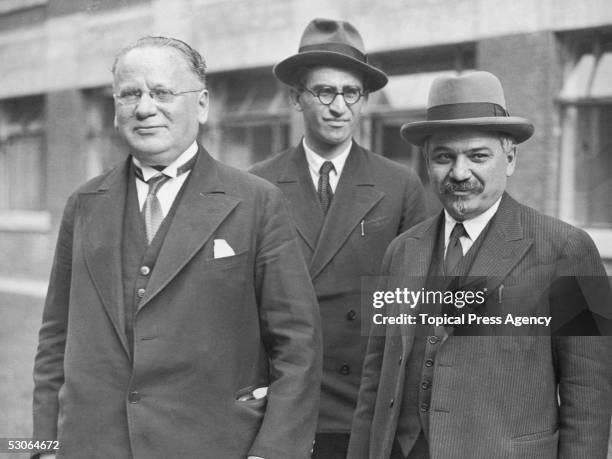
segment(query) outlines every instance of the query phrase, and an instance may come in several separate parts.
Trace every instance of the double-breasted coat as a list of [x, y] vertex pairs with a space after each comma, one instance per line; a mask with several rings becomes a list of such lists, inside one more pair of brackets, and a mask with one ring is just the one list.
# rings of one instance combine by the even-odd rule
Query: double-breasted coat
[[323, 214], [309, 170], [302, 143], [253, 167], [251, 172], [266, 179], [280, 188], [290, 209], [299, 237], [299, 245], [308, 265], [320, 307], [323, 333], [323, 376], [320, 415], [317, 432], [328, 433], [349, 433], [357, 396], [367, 341], [367, 333], [362, 333], [361, 289], [362, 277], [378, 275], [383, 255], [388, 245], [394, 237], [425, 218], [426, 210], [422, 183], [413, 171], [363, 148], [354, 141], [341, 175], [327, 215]]
[[[315, 295], [279, 190], [264, 181], [216, 162], [200, 146], [199, 156], [187, 182], [133, 321], [134, 347], [130, 350], [125, 332], [121, 263], [121, 246], [125, 204], [130, 159], [84, 185], [68, 201], [61, 225], [44, 314], [34, 372], [34, 439], [60, 441], [60, 458], [154, 458], [191, 457], [244, 459], [248, 454], [277, 459], [309, 458], [318, 410], [321, 363], [320, 325]], [[223, 258], [214, 258], [214, 239], [224, 239], [236, 254]], [[248, 400], [241, 398], [257, 387], [268, 387], [267, 397]]]

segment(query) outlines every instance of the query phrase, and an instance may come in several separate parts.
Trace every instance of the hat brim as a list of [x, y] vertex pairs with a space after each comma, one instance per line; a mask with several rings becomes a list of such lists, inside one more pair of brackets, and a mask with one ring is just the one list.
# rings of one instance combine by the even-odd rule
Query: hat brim
[[431, 121], [422, 121], [403, 124], [400, 130], [401, 136], [408, 142], [418, 146], [422, 146], [426, 139], [433, 134], [439, 131], [464, 128], [471, 128], [484, 131], [496, 131], [506, 133], [510, 135], [515, 139], [516, 143], [522, 143], [531, 137], [534, 131], [534, 126], [527, 119], [520, 117], [484, 117], [480, 118], [471, 118], [451, 120]]
[[360, 72], [364, 75], [364, 90], [372, 92], [382, 88], [387, 84], [388, 78], [386, 74], [377, 68], [370, 65], [359, 60], [337, 52], [329, 51], [309, 51], [296, 54], [285, 59], [274, 66], [273, 71], [274, 75], [282, 82], [290, 86], [295, 84], [296, 70], [304, 66], [321, 65], [346, 68], [352, 70]]

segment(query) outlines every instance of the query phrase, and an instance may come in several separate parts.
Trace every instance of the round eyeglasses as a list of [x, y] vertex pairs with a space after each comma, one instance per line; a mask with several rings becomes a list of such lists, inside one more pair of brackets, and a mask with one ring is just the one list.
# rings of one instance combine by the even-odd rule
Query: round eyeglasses
[[334, 87], [323, 87], [314, 91], [304, 87], [302, 89], [308, 92], [319, 100], [320, 103], [324, 105], [331, 105], [337, 96], [341, 95], [347, 105], [352, 105], [358, 102], [366, 93], [361, 92], [361, 89], [357, 87], [345, 87], [342, 92], [338, 92]]
[[[171, 103], [177, 96], [189, 93], [200, 92], [206, 88], [203, 88], [192, 90], [177, 92], [162, 88], [157, 88], [148, 91], [148, 94], [151, 99], [157, 103]], [[127, 90], [119, 92], [119, 94], [113, 94], [113, 96], [118, 103], [122, 105], [135, 105], [139, 103], [143, 93], [141, 90]]]

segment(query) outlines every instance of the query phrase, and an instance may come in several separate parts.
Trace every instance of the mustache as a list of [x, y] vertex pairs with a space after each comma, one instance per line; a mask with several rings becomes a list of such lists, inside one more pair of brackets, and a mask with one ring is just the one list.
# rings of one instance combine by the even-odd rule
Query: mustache
[[452, 193], [458, 191], [465, 191], [474, 192], [478, 193], [483, 191], [484, 187], [481, 182], [475, 180], [471, 181], [464, 181], [458, 182], [454, 180], [450, 179], [446, 179], [440, 186], [440, 190], [444, 193]]

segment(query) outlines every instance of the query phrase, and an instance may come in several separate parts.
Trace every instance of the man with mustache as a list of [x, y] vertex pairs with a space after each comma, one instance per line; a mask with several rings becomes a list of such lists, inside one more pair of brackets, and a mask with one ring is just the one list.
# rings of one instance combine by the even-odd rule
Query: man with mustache
[[318, 298], [322, 319], [324, 354], [321, 406], [313, 457], [317, 459], [345, 459], [352, 416], [356, 401], [367, 338], [361, 335], [360, 293], [362, 276], [377, 275], [385, 248], [395, 236], [425, 218], [424, 195], [420, 181], [414, 172], [360, 146], [353, 139], [369, 94], [385, 86], [388, 76], [368, 63], [361, 35], [350, 23], [326, 19], [315, 19], [309, 23], [303, 34], [298, 53], [287, 58], [274, 67], [275, 76], [290, 87], [291, 102], [295, 110], [302, 114], [304, 125], [304, 138], [298, 145], [254, 167], [252, 172], [268, 180], [280, 188], [289, 204], [299, 236], [301, 250], [305, 256]]
[[[596, 248], [589, 236], [583, 231], [518, 203], [505, 192], [508, 178], [516, 171], [518, 145], [533, 135], [533, 125], [525, 119], [508, 115], [501, 82], [489, 72], [475, 72], [455, 77], [440, 77], [431, 86], [426, 121], [405, 124], [400, 131], [406, 141], [422, 147], [432, 185], [445, 209], [440, 214], [408, 230], [393, 241], [386, 252], [378, 291], [449, 292], [451, 300], [422, 301], [412, 309], [398, 302], [387, 306], [385, 319], [409, 313], [421, 319], [421, 314], [441, 322], [416, 321], [416, 325], [387, 325], [381, 320], [372, 327], [350, 442], [348, 459], [417, 459], [606, 458], [610, 425], [612, 381], [612, 346], [609, 317], [612, 300], [609, 281]], [[525, 326], [495, 322], [511, 315], [530, 320]], [[465, 302], [470, 293], [483, 301]], [[552, 317], [548, 325], [539, 319]]]

